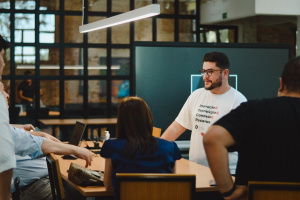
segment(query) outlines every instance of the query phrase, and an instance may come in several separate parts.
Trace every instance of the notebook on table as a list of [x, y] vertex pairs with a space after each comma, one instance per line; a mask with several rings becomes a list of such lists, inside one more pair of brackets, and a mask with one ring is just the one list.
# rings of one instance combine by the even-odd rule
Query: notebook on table
[[[85, 130], [86, 126], [86, 124], [82, 123], [77, 121], [73, 130], [71, 138], [69, 140], [69, 144], [77, 146], [79, 146], [81, 140]], [[65, 155], [61, 157], [64, 159], [75, 159], [77, 158], [73, 155]]]

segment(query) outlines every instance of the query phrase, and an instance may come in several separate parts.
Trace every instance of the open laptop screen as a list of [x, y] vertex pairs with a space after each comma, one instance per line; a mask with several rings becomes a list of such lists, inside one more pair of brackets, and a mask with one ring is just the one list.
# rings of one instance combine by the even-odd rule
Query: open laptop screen
[[80, 142], [86, 127], [86, 124], [82, 123], [77, 121], [73, 130], [72, 136], [71, 137], [69, 141], [69, 144], [76, 145], [74, 146], [79, 146], [79, 144]]

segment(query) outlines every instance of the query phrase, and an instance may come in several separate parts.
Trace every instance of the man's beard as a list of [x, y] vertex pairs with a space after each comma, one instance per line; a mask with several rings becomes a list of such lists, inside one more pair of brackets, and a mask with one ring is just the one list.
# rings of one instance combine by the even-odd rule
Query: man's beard
[[215, 83], [212, 83], [210, 87], [207, 88], [205, 87], [206, 90], [211, 90], [219, 87], [222, 86], [222, 76], [220, 73], [219, 79], [217, 79]]

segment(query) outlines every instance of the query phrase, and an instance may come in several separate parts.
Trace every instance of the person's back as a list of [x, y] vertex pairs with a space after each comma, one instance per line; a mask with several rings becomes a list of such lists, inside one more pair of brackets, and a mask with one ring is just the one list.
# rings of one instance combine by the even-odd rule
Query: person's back
[[[239, 161], [236, 173], [236, 184], [247, 184], [249, 180], [272, 181], [293, 181], [300, 182], [300, 173], [299, 169], [300, 165], [300, 98], [290, 97], [277, 97], [279, 98], [267, 99], [260, 101], [250, 101], [246, 104], [242, 104], [239, 109], [228, 115], [229, 121], [221, 121], [217, 124], [223, 124], [227, 123], [226, 127], [234, 127], [234, 129], [243, 130], [243, 132], [236, 133], [233, 131], [229, 131], [238, 142]], [[243, 117], [244, 123], [235, 117], [239, 118], [240, 114], [248, 117]]]
[[175, 161], [181, 158], [181, 154], [176, 144], [177, 143], [167, 141], [162, 139], [156, 138], [158, 144], [156, 150], [155, 154], [142, 154], [139, 150], [132, 156], [124, 155], [123, 152], [125, 147], [128, 142], [124, 139], [107, 140], [104, 144], [101, 151], [101, 156], [105, 158], [111, 158], [113, 170], [112, 182], [115, 187], [115, 174], [118, 173], [172, 173], [175, 165]]
[[[247, 103], [243, 103], [237, 108], [216, 122], [208, 131], [204, 138], [204, 144], [210, 167], [219, 189], [224, 198], [233, 199], [239, 199], [247, 196], [247, 189], [248, 181], [300, 182], [300, 95], [300, 55], [288, 62], [285, 66], [280, 79], [280, 86], [278, 90], [278, 97], [269, 99], [250, 101]], [[235, 183], [234, 183], [228, 172], [228, 159], [219, 155], [225, 155], [231, 148], [237, 150], [239, 154]]]
[[118, 113], [117, 134], [117, 139], [104, 141], [100, 154], [105, 160], [104, 184], [108, 192], [109, 191], [117, 191], [115, 181], [116, 173], [172, 173], [175, 166], [175, 161], [181, 158], [181, 153], [175, 142], [171, 142], [161, 139], [152, 137], [153, 123], [152, 115], [148, 106], [143, 100], [137, 97], [128, 97], [123, 99], [119, 105]]

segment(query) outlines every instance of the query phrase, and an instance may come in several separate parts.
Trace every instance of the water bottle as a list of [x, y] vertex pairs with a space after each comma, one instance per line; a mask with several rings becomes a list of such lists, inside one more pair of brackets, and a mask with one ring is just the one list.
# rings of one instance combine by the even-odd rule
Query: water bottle
[[105, 131], [105, 141], [109, 139], [110, 138], [110, 134], [109, 131]]

